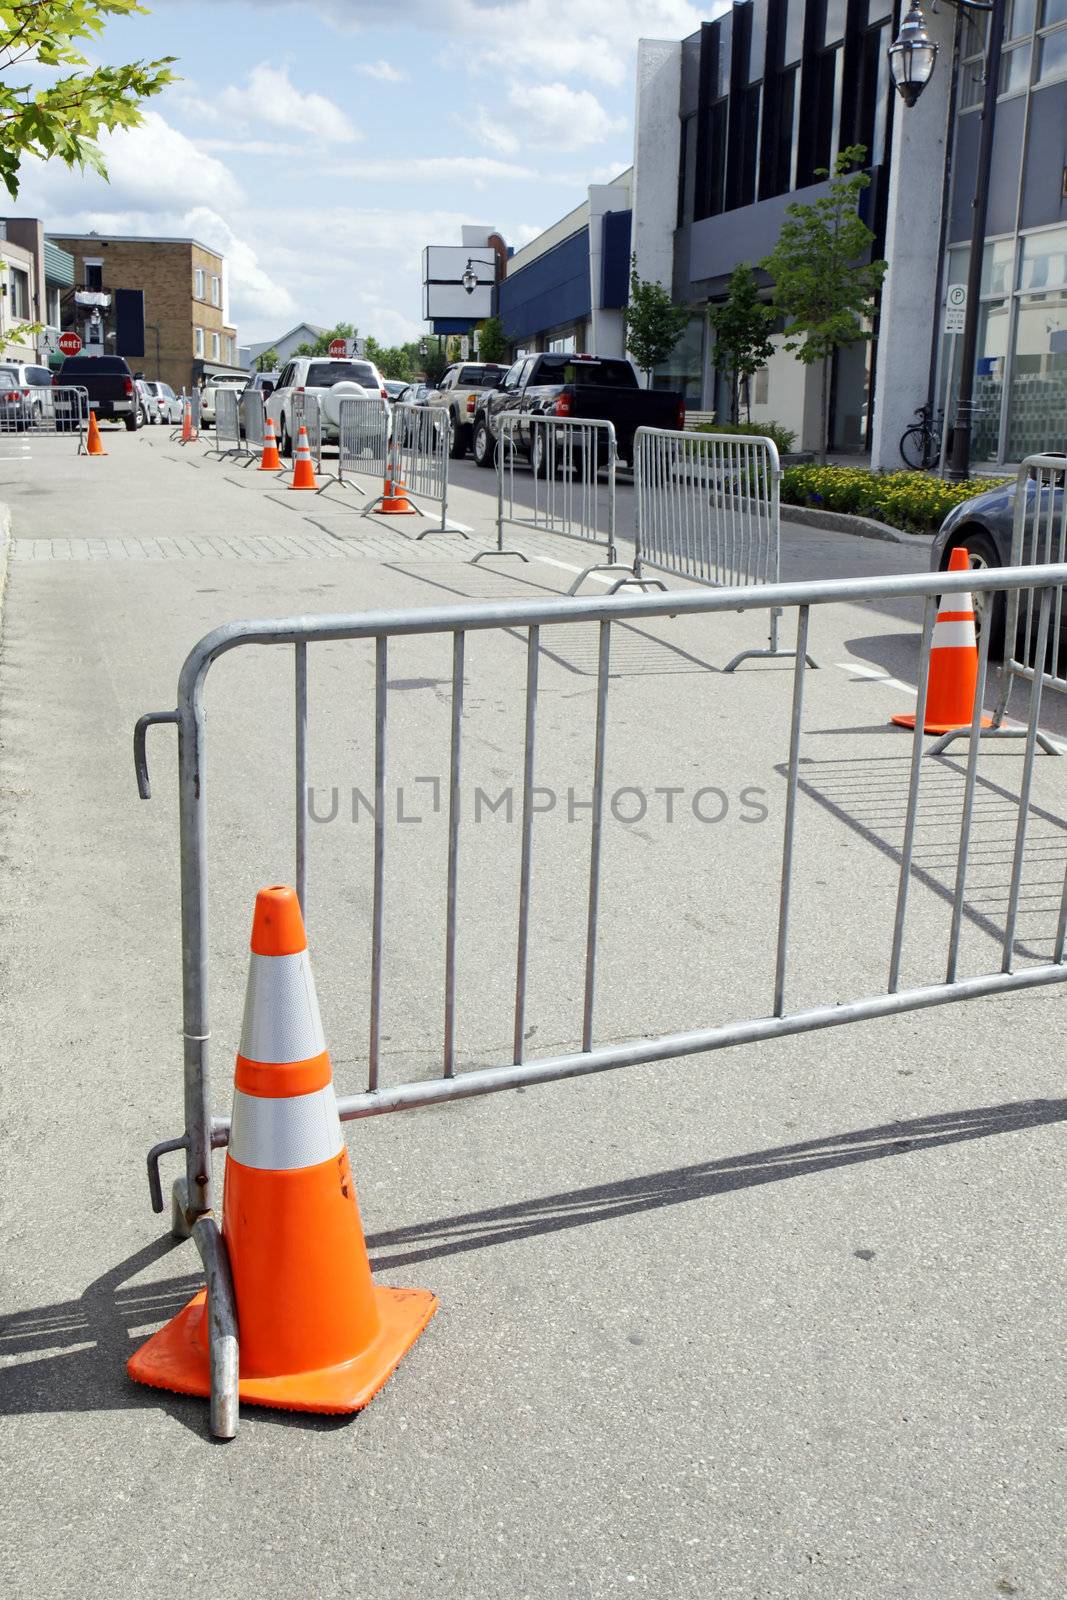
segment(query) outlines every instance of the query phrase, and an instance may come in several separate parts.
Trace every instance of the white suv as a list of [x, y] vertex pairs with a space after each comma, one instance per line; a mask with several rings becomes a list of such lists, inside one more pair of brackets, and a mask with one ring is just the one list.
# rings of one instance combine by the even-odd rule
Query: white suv
[[388, 396], [383, 379], [373, 363], [360, 359], [320, 357], [303, 357], [290, 360], [284, 367], [266, 406], [266, 413], [273, 422], [281, 451], [286, 454], [292, 454], [293, 438], [293, 393], [313, 394], [319, 401], [323, 442], [337, 442], [340, 401], [346, 398], [378, 396], [387, 405]]
[[216, 419], [215, 392], [217, 387], [226, 387], [239, 395], [244, 389], [247, 383], [247, 375], [216, 375], [209, 378], [205, 383], [201, 391], [201, 422], [213, 425]]

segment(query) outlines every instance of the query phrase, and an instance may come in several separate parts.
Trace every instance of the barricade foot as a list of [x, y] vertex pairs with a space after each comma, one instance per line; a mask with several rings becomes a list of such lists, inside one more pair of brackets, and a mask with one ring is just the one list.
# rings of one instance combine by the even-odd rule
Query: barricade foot
[[416, 542], [432, 534], [456, 533], [465, 539], [469, 538], [472, 530], [464, 525], [453, 523], [447, 523], [443, 525], [422, 530], [416, 537]]
[[[793, 649], [780, 649], [773, 646], [759, 649], [751, 649], [740, 652], [722, 669], [723, 673], [732, 673], [744, 660], [763, 658], [779, 658], [783, 659], [796, 658], [797, 652]], [[809, 654], [805, 653], [805, 663], [813, 669], [818, 669], [818, 664]]]
[[[925, 753], [929, 756], [941, 754], [957, 739], [970, 737], [971, 729], [969, 725], [953, 729], [939, 736]], [[1026, 738], [1028, 730], [1025, 726], [1007, 728], [1000, 726], [980, 729], [980, 736], [983, 741], [994, 738], [1011, 739]], [[1037, 745], [1043, 753], [1056, 756], [1064, 755], [1064, 750], [1038, 728], [1035, 735]]]
[[607, 592], [613, 594], [620, 588], [628, 584], [636, 584], [644, 588], [647, 584], [664, 588], [666, 587], [657, 580], [644, 580], [635, 576], [631, 568], [622, 563], [612, 562], [595, 565], [583, 570], [574, 581], [567, 591], [569, 597], [576, 595], [587, 577], [597, 573], [607, 574], [614, 571], [623, 574]]
[[316, 490], [317, 494], [322, 494], [329, 488], [336, 487], [353, 490], [365, 498], [369, 492], [357, 483], [339, 477], [335, 478], [329, 478]]
[[515, 557], [528, 564], [529, 559], [525, 554], [517, 549], [505, 548], [494, 548], [481, 551], [472, 557], [470, 564], [477, 564], [483, 557], [492, 558], [490, 557], [511, 556]]

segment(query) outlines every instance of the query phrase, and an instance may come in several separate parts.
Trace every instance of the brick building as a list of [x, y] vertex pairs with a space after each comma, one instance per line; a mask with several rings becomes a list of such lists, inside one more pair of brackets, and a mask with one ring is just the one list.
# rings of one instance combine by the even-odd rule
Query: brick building
[[[225, 321], [224, 257], [197, 241], [190, 239], [48, 233], [48, 238], [73, 256], [75, 288], [106, 293], [121, 288], [143, 291], [145, 304], [145, 354], [138, 366], [146, 375], [169, 383], [177, 390], [197, 385], [202, 377], [213, 372], [238, 372], [236, 329]], [[64, 326], [81, 331], [78, 306], [72, 302], [64, 308]]]

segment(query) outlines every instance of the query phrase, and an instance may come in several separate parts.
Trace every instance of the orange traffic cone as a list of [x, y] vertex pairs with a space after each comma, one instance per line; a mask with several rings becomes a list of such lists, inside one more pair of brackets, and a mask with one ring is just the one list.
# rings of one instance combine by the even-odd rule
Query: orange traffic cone
[[[932, 635], [925, 714], [923, 729], [924, 733], [939, 734], [972, 724], [977, 683], [978, 656], [974, 609], [971, 594], [963, 593], [942, 598]], [[948, 571], [969, 571], [970, 565], [967, 548], [957, 547], [951, 553]], [[890, 718], [894, 724], [914, 729], [916, 713], [900, 713]], [[982, 716], [980, 726], [991, 727], [992, 717]]]
[[260, 464], [257, 470], [279, 472], [282, 467], [272, 420], [268, 416], [265, 420], [265, 432], [263, 450]]
[[86, 453], [91, 456], [105, 456], [109, 453], [103, 447], [94, 410], [90, 410], [89, 415]]
[[[372, 1280], [347, 1154], [343, 1141], [298, 900], [292, 888], [276, 885], [257, 894], [241, 1044], [236, 1063], [234, 1103], [226, 1165], [222, 1230], [232, 1270], [240, 1339], [239, 1395], [242, 1400], [275, 1408], [331, 1413], [361, 1410], [382, 1386], [436, 1311], [437, 1301], [429, 1291], [375, 1286]], [[151, 1386], [204, 1396], [210, 1393], [206, 1289], [128, 1360], [131, 1377]]]
[[391, 451], [380, 504], [374, 510], [386, 514], [406, 514], [417, 515], [417, 512], [407, 499], [404, 492], [405, 486], [395, 476], [393, 465], [392, 453]]
[[287, 486], [293, 490], [317, 490], [318, 487], [314, 472], [306, 426], [301, 424], [299, 430], [294, 462], [293, 481]]
[[184, 407], [182, 428], [180, 441], [183, 446], [198, 439], [198, 433], [193, 429], [191, 401], [186, 400]]

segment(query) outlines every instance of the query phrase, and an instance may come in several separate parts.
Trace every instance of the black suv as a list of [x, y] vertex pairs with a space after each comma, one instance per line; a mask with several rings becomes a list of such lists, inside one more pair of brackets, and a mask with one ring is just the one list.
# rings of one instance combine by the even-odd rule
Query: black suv
[[[53, 383], [56, 388], [79, 387], [88, 392], [88, 409], [96, 414], [98, 420], [123, 421], [128, 431], [136, 431], [140, 425], [140, 407], [133, 378], [126, 361], [118, 356], [87, 356], [83, 354], [66, 358]], [[62, 423], [71, 397], [64, 395], [56, 398], [57, 427]], [[76, 426], [76, 416], [69, 419], [71, 427]]]

